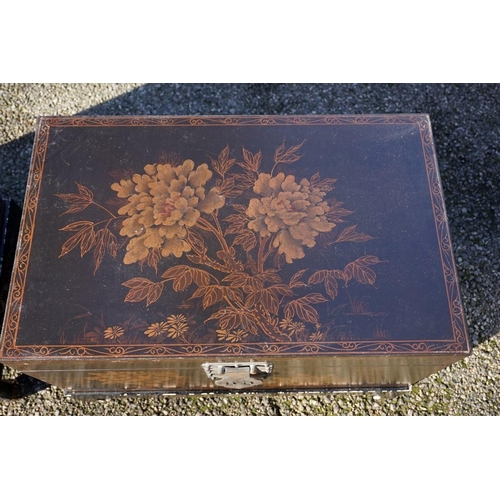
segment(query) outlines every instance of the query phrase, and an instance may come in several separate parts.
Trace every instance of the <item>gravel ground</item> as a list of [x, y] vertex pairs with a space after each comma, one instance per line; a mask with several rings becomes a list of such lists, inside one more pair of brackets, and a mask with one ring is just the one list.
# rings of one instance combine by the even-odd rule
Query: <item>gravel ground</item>
[[[7, 191], [17, 202], [22, 203], [30, 158], [36, 117], [40, 115], [106, 114], [296, 114], [399, 113], [429, 113], [432, 123], [469, 331], [474, 347], [472, 356], [416, 384], [408, 394], [391, 395], [367, 394], [309, 394], [204, 396], [197, 397], [112, 398], [104, 400], [68, 400], [58, 388], [50, 387], [23, 399], [11, 401], [0, 400], [0, 415], [496, 415], [500, 414], [500, 219], [500, 112], [499, 85], [158, 85], [90, 84], [80, 85], [0, 84], [0, 189]], [[7, 377], [13, 377], [16, 373], [7, 369]]]

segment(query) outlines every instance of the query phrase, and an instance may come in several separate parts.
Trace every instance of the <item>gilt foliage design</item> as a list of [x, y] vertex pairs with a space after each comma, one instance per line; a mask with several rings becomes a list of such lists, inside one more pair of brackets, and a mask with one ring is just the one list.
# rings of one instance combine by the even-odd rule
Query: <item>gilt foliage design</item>
[[[68, 206], [64, 214], [81, 213], [93, 204], [101, 210], [103, 218], [96, 221], [78, 220], [60, 229], [72, 233], [62, 246], [60, 257], [78, 249], [82, 257], [91, 251], [93, 258], [93, 274], [97, 273], [104, 259], [114, 259], [137, 269], [137, 276], [123, 282], [125, 302], [142, 303], [147, 307], [161, 300], [167, 286], [180, 295], [179, 302], [197, 310], [205, 310], [205, 324], [213, 333], [214, 340], [227, 343], [239, 343], [253, 340], [287, 342], [303, 339], [311, 342], [324, 340], [328, 327], [320, 322], [320, 309], [322, 303], [335, 301], [341, 287], [347, 287], [352, 279], [362, 285], [374, 285], [377, 275], [372, 267], [381, 262], [375, 255], [362, 255], [340, 268], [314, 269], [300, 266], [301, 259], [321, 249], [328, 251], [343, 242], [362, 243], [373, 238], [359, 231], [356, 225], [345, 225], [345, 218], [353, 213], [332, 196], [336, 179], [322, 178], [318, 172], [308, 179], [300, 176], [303, 143], [288, 147], [284, 143], [275, 150], [274, 158], [264, 159], [261, 152], [251, 152], [243, 147], [238, 157], [233, 157], [229, 145], [207, 163], [197, 164], [191, 159], [167, 161], [145, 165], [140, 172], [114, 172], [117, 181], [110, 186], [115, 201], [106, 205], [97, 202], [89, 188], [77, 182], [75, 193], [57, 194]], [[193, 336], [187, 337], [190, 319], [173, 304], [165, 304], [165, 318], [142, 325], [143, 341], [152, 340], [194, 342]], [[120, 325], [102, 326], [106, 340], [124, 341], [127, 331]], [[157, 278], [153, 280], [144, 276], [146, 267], [154, 269]]]

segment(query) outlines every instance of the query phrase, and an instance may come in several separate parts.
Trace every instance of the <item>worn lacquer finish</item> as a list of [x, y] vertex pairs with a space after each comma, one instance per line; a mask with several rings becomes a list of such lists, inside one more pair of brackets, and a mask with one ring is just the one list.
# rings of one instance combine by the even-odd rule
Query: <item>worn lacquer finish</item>
[[[5, 364], [67, 362], [69, 372], [85, 366], [84, 360], [104, 359], [100, 377], [113, 379], [117, 360], [175, 360], [175, 371], [185, 364], [193, 370], [206, 359], [282, 359], [295, 370], [298, 361], [288, 363], [286, 358], [303, 359], [307, 366], [342, 358], [342, 368], [334, 373], [324, 369], [319, 379], [308, 371], [273, 373], [261, 388], [279, 379], [275, 387], [340, 386], [412, 383], [427, 370], [420, 369], [398, 379], [396, 362], [389, 370], [356, 377], [364, 358], [372, 367], [392, 356], [394, 360], [421, 356], [441, 359], [427, 364], [435, 368], [445, 359], [459, 359], [470, 352], [428, 116], [420, 115], [375, 115], [369, 116], [277, 117], [98, 117], [44, 118], [39, 121], [24, 211], [23, 224], [1, 342], [0, 358]], [[190, 382], [188, 377], [175, 377], [174, 390], [193, 390], [200, 385], [197, 374]], [[81, 375], [88, 385], [93, 376]]]

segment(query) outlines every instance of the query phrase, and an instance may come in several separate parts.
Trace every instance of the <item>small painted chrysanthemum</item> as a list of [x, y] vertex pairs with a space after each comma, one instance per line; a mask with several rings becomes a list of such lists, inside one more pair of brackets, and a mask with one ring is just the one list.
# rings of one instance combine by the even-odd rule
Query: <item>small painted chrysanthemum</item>
[[292, 318], [288, 317], [286, 317], [280, 321], [279, 326], [281, 328], [284, 330], [289, 329], [289, 328], [293, 321], [292, 322]]
[[146, 335], [149, 337], [156, 337], [161, 335], [167, 332], [169, 328], [169, 326], [167, 322], [157, 322], [159, 323], [154, 323], [149, 326], [144, 333]]
[[300, 322], [292, 322], [289, 327], [288, 329], [292, 335], [301, 333], [305, 330], [305, 326], [304, 323]]
[[234, 330], [230, 331], [225, 329], [216, 330], [218, 337], [219, 341], [228, 341], [232, 343], [242, 342], [248, 335], [248, 333], [241, 329]]
[[240, 342], [244, 340], [248, 335], [248, 333], [241, 329], [237, 329], [239, 330], [234, 330], [229, 333], [227, 337], [227, 340], [233, 343]]
[[167, 318], [166, 323], [168, 330], [167, 337], [172, 338], [182, 337], [188, 330], [187, 318], [184, 315], [180, 314], [178, 315], [172, 315]]
[[217, 335], [219, 340], [222, 341], [226, 340], [229, 333], [229, 331], [225, 329], [218, 329], [220, 330], [216, 330]]
[[290, 335], [301, 333], [305, 330], [305, 326], [303, 322], [292, 321], [292, 318], [286, 317], [280, 321], [279, 325], [282, 330], [286, 330], [288, 331]]
[[113, 327], [109, 327], [104, 330], [104, 338], [114, 340], [120, 337], [124, 334], [124, 329], [120, 326], [111, 326]]
[[309, 340], [312, 341], [321, 341], [323, 338], [323, 333], [319, 331], [318, 331], [316, 332], [315, 332], [309, 336]]

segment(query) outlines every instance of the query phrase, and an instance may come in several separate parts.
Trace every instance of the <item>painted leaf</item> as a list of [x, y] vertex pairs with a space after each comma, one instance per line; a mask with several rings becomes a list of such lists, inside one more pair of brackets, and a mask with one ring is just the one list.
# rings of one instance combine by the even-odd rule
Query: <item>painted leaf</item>
[[237, 212], [242, 213], [240, 214], [245, 214], [247, 207], [243, 205], [239, 204], [234, 204], [230, 206]]
[[223, 328], [230, 329], [236, 328], [236, 327], [240, 326], [241, 322], [241, 318], [240, 314], [234, 311], [230, 311], [221, 318], [220, 324]]
[[146, 305], [147, 307], [151, 304], [157, 301], [161, 295], [163, 291], [164, 283], [160, 282], [158, 282], [151, 286], [148, 294], [146, 298]]
[[277, 284], [270, 287], [269, 286], [269, 290], [271, 290], [284, 296], [288, 296], [290, 297], [295, 295], [291, 288], [288, 286], [284, 284]]
[[262, 280], [257, 277], [249, 277], [248, 282], [247, 280], [247, 285], [253, 289], [254, 290], [259, 290], [263, 288], [264, 286], [263, 280]]
[[260, 301], [266, 310], [273, 314], [278, 314], [279, 304], [277, 297], [271, 288], [265, 289], [265, 288], [260, 291]]
[[106, 250], [105, 237], [107, 229], [104, 228], [96, 232], [95, 243], [95, 248], [93, 257], [94, 263], [94, 270], [93, 274], [95, 275], [103, 260]]
[[242, 191], [249, 188], [253, 187], [253, 186], [255, 182], [255, 176], [253, 175], [249, 172], [246, 172], [242, 174], [236, 174], [233, 176], [234, 178], [235, 185], [242, 189]]
[[159, 299], [163, 290], [163, 283], [156, 283], [144, 278], [133, 278], [121, 284], [130, 289], [124, 300], [126, 302], [139, 302], [146, 299], [146, 305], [148, 306]]
[[197, 285], [201, 286], [210, 284], [210, 275], [205, 271], [197, 269], [193, 269], [192, 272], [193, 276], [193, 280]]
[[[327, 270], [321, 270], [314, 273], [308, 280], [308, 284], [317, 284], [323, 282], [327, 293], [333, 300], [338, 294], [338, 285], [337, 281], [334, 276], [335, 271]], [[320, 300], [321, 302], [324, 300]]]
[[362, 233], [357, 233], [356, 230], [357, 225], [353, 225], [343, 230], [339, 236], [332, 242], [328, 244], [343, 242], [365, 242], [374, 238], [366, 234]]
[[324, 281], [325, 289], [328, 295], [333, 299], [335, 299], [338, 294], [338, 283], [337, 281], [331, 273], [328, 273], [328, 274]]
[[182, 162], [179, 154], [177, 153], [171, 152], [165, 151], [167, 150], [162, 149], [158, 157], [159, 163], [165, 164], [169, 164], [173, 167], [175, 167], [181, 164], [182, 164]]
[[82, 240], [85, 236], [88, 228], [86, 226], [85, 228], [81, 230], [69, 238], [62, 246], [61, 252], [59, 256], [59, 258], [65, 255], [75, 248]]
[[174, 266], [170, 268], [162, 274], [162, 278], [166, 278], [167, 280], [171, 280], [175, 278], [177, 278], [190, 271], [191, 267], [183, 265], [177, 265], [179, 266]]
[[[89, 206], [91, 202], [80, 199], [78, 199], [78, 200], [70, 202], [70, 206], [62, 215], [81, 212]], [[56, 195], [62, 198], [63, 195]], [[70, 196], [74, 196], [72, 195], [67, 195]], [[78, 195], [73, 195], [76, 196]], [[66, 201], [68, 200], [63, 200]]]
[[381, 263], [378, 257], [367, 255], [357, 259], [353, 262], [347, 265], [344, 269], [345, 280], [347, 281], [353, 278], [360, 283], [374, 285], [376, 278], [376, 274], [369, 266]]
[[329, 207], [326, 216], [329, 222], [332, 222], [338, 224], [345, 222], [344, 218], [352, 214], [354, 212], [343, 208], [344, 203], [337, 201], [333, 200], [329, 202]]
[[295, 288], [299, 287], [306, 286], [306, 284], [299, 280], [302, 276], [307, 270], [308, 269], [304, 269], [299, 271], [294, 274], [290, 280], [289, 284], [290, 288]]
[[224, 299], [222, 288], [216, 285], [206, 287], [206, 290], [203, 301], [203, 308], [205, 309], [210, 306]]
[[290, 320], [293, 318], [294, 314], [293, 306], [292, 306], [289, 304], [287, 304], [284, 309], [285, 317], [286, 318]]
[[236, 288], [241, 288], [247, 293], [251, 293], [252, 291], [259, 290], [263, 287], [263, 282], [257, 278], [249, 276], [248, 274], [241, 272], [237, 272], [229, 275], [221, 280], [224, 282], [231, 282], [232, 286]]
[[260, 166], [262, 158], [262, 153], [260, 151], [254, 155], [243, 147], [243, 152], [244, 162], [237, 163], [245, 169], [255, 172], [257, 172]]
[[77, 187], [79, 192], [82, 197], [90, 202], [93, 200], [93, 194], [91, 190], [84, 186], [76, 182]]
[[89, 221], [79, 221], [70, 224], [60, 229], [62, 231], [79, 231], [88, 227], [93, 227], [94, 223]]
[[189, 254], [187, 254], [186, 257], [192, 262], [196, 264], [201, 264], [204, 262], [204, 258], [201, 256]]
[[225, 234], [238, 234], [247, 229], [247, 226], [250, 219], [246, 216], [242, 214], [233, 214], [223, 219], [226, 221], [232, 223], [226, 228]]
[[319, 319], [317, 311], [311, 306], [306, 304], [298, 303], [295, 306], [297, 314], [299, 318], [306, 322], [313, 323], [318, 323]]
[[256, 246], [257, 242], [255, 234], [253, 231], [248, 230], [243, 233], [238, 235], [234, 240], [234, 245], [241, 245], [246, 252], [250, 251]]
[[59, 197], [61, 199], [65, 202], [70, 204], [79, 202], [83, 202], [90, 203], [88, 199], [79, 194], [69, 193], [65, 194], [56, 194], [55, 196]]
[[248, 274], [241, 272], [236, 272], [238, 273], [234, 273], [230, 274], [224, 278], [223, 278], [222, 282], [231, 282], [232, 286], [235, 287], [242, 287], [247, 284], [247, 283], [249, 279], [250, 278]]
[[249, 294], [245, 302], [245, 307], [250, 308], [251, 308], [257, 304], [260, 299], [261, 293], [260, 289]]
[[326, 278], [328, 276], [329, 272], [328, 270], [321, 270], [314, 273], [309, 277], [308, 284], [317, 284], [323, 282]]
[[106, 232], [104, 238], [104, 242], [106, 249], [106, 250], [111, 257], [116, 258], [117, 252], [117, 240], [114, 234], [108, 229], [106, 229]]
[[345, 275], [343, 271], [339, 270], [332, 270], [331, 273], [335, 279], [347, 281]]
[[261, 302], [265, 309], [274, 314], [277, 314], [279, 305], [277, 297], [275, 292], [270, 288], [268, 289], [263, 289], [254, 291], [248, 295], [247, 299], [245, 303], [245, 307], [250, 308], [254, 306], [259, 302]]
[[200, 287], [196, 289], [196, 290], [190, 298], [189, 300], [196, 298], [203, 297], [206, 292], [207, 287], [203, 286]]
[[191, 245], [196, 252], [202, 254], [204, 254], [206, 251], [204, 240], [198, 232], [191, 228], [189, 228], [188, 231], [188, 240]]
[[135, 278], [133, 278], [123, 283], [122, 282], [122, 286], [129, 288], [146, 287], [155, 283], [148, 279], [139, 277]]
[[184, 273], [179, 275], [175, 278], [174, 278], [172, 286], [175, 291], [180, 291], [184, 290], [192, 283], [193, 279], [193, 274], [191, 268], [187, 268], [185, 272]]
[[297, 299], [288, 303], [285, 307], [285, 313], [287, 317], [292, 317], [290, 316], [296, 315], [302, 320], [306, 322], [312, 323], [316, 323], [319, 321], [319, 317], [317, 311], [311, 306], [307, 303], [301, 299]]
[[77, 194], [72, 193], [62, 194], [56, 194], [57, 198], [58, 197], [70, 205], [67, 211], [62, 214], [75, 213], [80, 212], [86, 208], [92, 203], [93, 199], [93, 195], [91, 191], [83, 185], [76, 183], [79, 193]]
[[[277, 269], [281, 269], [285, 263], [285, 253], [282, 253], [274, 252], [273, 263], [275, 268]], [[303, 284], [299, 286], [305, 286], [305, 283], [301, 283]]]
[[225, 178], [222, 183], [218, 184], [219, 189], [219, 193], [224, 196], [229, 198], [233, 198], [241, 194], [244, 190], [242, 186], [236, 183], [236, 179], [234, 175], [232, 175]]
[[128, 204], [128, 199], [122, 199], [115, 197], [112, 198], [108, 198], [105, 203], [107, 205], [116, 209], [118, 209]]
[[278, 147], [275, 153], [274, 158], [275, 163], [285, 163], [290, 164], [295, 162], [299, 160], [302, 156], [297, 154], [303, 145], [305, 141], [297, 145], [293, 146], [286, 150], [285, 149], [285, 143]]
[[257, 325], [254, 319], [250, 316], [246, 314], [240, 312], [239, 316], [239, 320], [241, 325], [244, 330], [253, 334], [257, 334]]
[[273, 283], [281, 283], [282, 281], [281, 277], [279, 276], [278, 271], [274, 269], [270, 269], [259, 275], [259, 278], [263, 279], [263, 281], [265, 281]]
[[96, 241], [96, 234], [92, 225], [84, 230], [85, 234], [81, 241], [80, 245], [81, 251], [81, 257], [83, 257], [94, 245]]
[[225, 174], [231, 167], [236, 161], [233, 159], [229, 159], [229, 144], [220, 153], [217, 160], [212, 160], [212, 165], [214, 169], [217, 173], [223, 177]]
[[326, 302], [327, 300], [322, 294], [318, 293], [310, 293], [301, 298], [296, 300], [298, 301], [305, 304], [312, 304]]
[[338, 179], [328, 178], [321, 180], [320, 177], [319, 173], [317, 173], [312, 176], [310, 180], [311, 184], [312, 187], [317, 188], [318, 188], [323, 191], [328, 192], [332, 190], [334, 185], [337, 180]]
[[241, 290], [237, 288], [229, 287], [224, 287], [224, 294], [232, 301], [236, 301], [243, 302], [243, 295]]
[[145, 260], [146, 264], [150, 267], [154, 268], [157, 273], [158, 269], [158, 265], [161, 259], [161, 252], [160, 250], [155, 248], [156, 249], [150, 249], [148, 255]]
[[123, 179], [127, 180], [131, 180], [133, 176], [135, 173], [133, 170], [129, 169], [116, 169], [108, 172], [108, 175], [114, 179], [118, 181], [122, 180]]
[[240, 316], [239, 312], [232, 309], [226, 309], [221, 309], [216, 312], [209, 317], [205, 322], [212, 320], [219, 320], [220, 326], [224, 329], [230, 330], [240, 326], [241, 322]]

